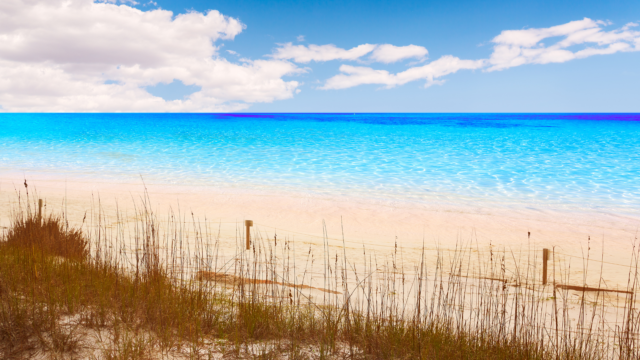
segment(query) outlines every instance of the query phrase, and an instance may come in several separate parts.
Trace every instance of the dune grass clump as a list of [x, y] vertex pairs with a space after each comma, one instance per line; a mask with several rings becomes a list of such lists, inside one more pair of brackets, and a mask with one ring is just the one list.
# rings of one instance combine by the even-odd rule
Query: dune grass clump
[[[64, 266], [76, 268], [88, 258], [88, 242], [77, 229], [64, 229], [60, 218], [50, 217], [44, 220], [38, 217], [15, 219], [7, 233], [2, 236], [0, 246], [0, 351], [6, 359], [43, 350], [52, 353], [73, 353], [78, 347], [79, 341], [68, 326], [60, 323], [63, 314], [69, 314], [61, 308], [63, 302], [59, 295], [59, 291], [68, 291], [72, 288], [79, 292], [81, 284], [65, 282], [73, 278], [61, 278], [58, 273], [52, 277], [52, 269]], [[74, 262], [60, 262], [60, 258]]]
[[[560, 290], [552, 302], [540, 298], [538, 281], [528, 271], [509, 279], [503, 262], [487, 264], [487, 275], [471, 279], [465, 265], [470, 261], [470, 253], [461, 250], [446, 260], [441, 255], [428, 273], [425, 255], [410, 274], [398, 265], [396, 255], [383, 267], [370, 259], [359, 272], [345, 256], [324, 255], [323, 288], [298, 283], [292, 276], [291, 247], [285, 240], [278, 249], [256, 239], [251, 251], [238, 253], [231, 261], [223, 261], [215, 250], [215, 242], [196, 224], [189, 248], [184, 223], [170, 216], [164, 228], [144, 203], [131, 230], [108, 228], [99, 216], [82, 230], [68, 226], [63, 217], [41, 216], [15, 210], [11, 226], [0, 238], [0, 356], [5, 359], [38, 356], [109, 359], [210, 358], [223, 355], [229, 358], [293, 359], [569, 359], [639, 358], [637, 312], [633, 296], [625, 304], [622, 325], [613, 331], [614, 337], [602, 335], [599, 316], [589, 321], [586, 310], [577, 324], [568, 320], [568, 302], [555, 302], [564, 295]], [[308, 294], [313, 290], [322, 294], [323, 301], [312, 301]], [[630, 274], [631, 294], [635, 294], [636, 273]], [[591, 310], [598, 311], [600, 305], [594, 304]]]
[[79, 229], [71, 228], [64, 225], [63, 219], [51, 215], [43, 219], [38, 216], [19, 217], [14, 220], [4, 238], [4, 242], [8, 245], [13, 247], [17, 247], [37, 249], [53, 255], [75, 260], [85, 260], [89, 253], [89, 242]]

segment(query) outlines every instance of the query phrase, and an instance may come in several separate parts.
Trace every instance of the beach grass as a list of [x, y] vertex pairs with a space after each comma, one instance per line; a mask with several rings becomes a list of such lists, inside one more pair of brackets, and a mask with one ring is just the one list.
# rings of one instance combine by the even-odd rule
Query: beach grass
[[[321, 285], [301, 282], [291, 272], [303, 270], [305, 280], [309, 266], [296, 266], [290, 243], [282, 239], [278, 245], [256, 239], [250, 251], [239, 250], [231, 260], [222, 258], [217, 251], [217, 239], [196, 222], [188, 226], [183, 217], [170, 215], [167, 222], [159, 222], [145, 198], [136, 209], [136, 223], [130, 228], [106, 226], [99, 209], [78, 227], [70, 226], [65, 214], [39, 214], [27, 196], [13, 212], [12, 222], [0, 240], [0, 355], [4, 358], [79, 358], [118, 359], [195, 358], [324, 359], [640, 359], [637, 295], [638, 265], [630, 267], [628, 293], [621, 295], [618, 323], [607, 323], [605, 302], [585, 295], [569, 302], [569, 289], [541, 284], [535, 267], [522, 266], [511, 272], [506, 269], [505, 254], [492, 253], [484, 260], [464, 246], [449, 254], [438, 254], [436, 262], [428, 261], [423, 252], [421, 262], [406, 267], [400, 263], [397, 252], [382, 264], [363, 249], [363, 263], [356, 267], [339, 248], [332, 254], [326, 245], [321, 258]], [[196, 237], [187, 241], [184, 228], [191, 225]]]

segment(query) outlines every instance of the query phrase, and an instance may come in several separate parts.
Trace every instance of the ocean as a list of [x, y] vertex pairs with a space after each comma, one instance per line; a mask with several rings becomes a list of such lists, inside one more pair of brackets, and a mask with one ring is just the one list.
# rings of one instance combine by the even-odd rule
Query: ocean
[[214, 187], [229, 186], [265, 191], [282, 190], [339, 196], [347, 194], [381, 199], [388, 198], [427, 203], [435, 198], [453, 203], [487, 203], [512, 206], [585, 210], [640, 216], [640, 114], [6, 114], [0, 114], [0, 172], [49, 174], [58, 177], [97, 179], [102, 181], [141, 180], [151, 184], [177, 184]]

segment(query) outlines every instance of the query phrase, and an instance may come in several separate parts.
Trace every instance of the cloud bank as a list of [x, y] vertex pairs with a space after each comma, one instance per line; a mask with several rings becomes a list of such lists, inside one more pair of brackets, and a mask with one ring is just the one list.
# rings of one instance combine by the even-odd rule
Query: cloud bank
[[[603, 27], [609, 24], [602, 21], [596, 21], [586, 18], [585, 19], [547, 28], [504, 31], [492, 40], [495, 45], [489, 61], [490, 66], [487, 71], [501, 70], [520, 65], [531, 64], [564, 63], [571, 60], [584, 58], [595, 55], [601, 55], [640, 50], [640, 32], [631, 30], [638, 24], [630, 23], [620, 29], [604, 31]], [[548, 46], [542, 43], [544, 39], [562, 37], [558, 41]], [[573, 51], [568, 48], [581, 47], [581, 48]]]
[[[292, 97], [300, 85], [297, 81], [284, 81], [283, 77], [305, 71], [289, 62], [275, 59], [263, 60], [244, 60], [239, 63], [233, 63], [219, 56], [215, 41], [230, 40], [242, 32], [244, 25], [237, 20], [214, 11], [205, 13], [192, 12], [175, 16], [172, 12], [163, 10], [142, 11], [126, 5], [88, 0], [3, 0], [0, 5], [0, 104], [4, 111], [228, 111], [243, 109], [256, 102], [268, 102]], [[183, 100], [166, 101], [147, 92], [142, 87], [163, 83], [171, 83], [175, 78], [187, 85], [197, 85], [203, 89]]]
[[[425, 87], [444, 82], [438, 79], [461, 70], [481, 69], [485, 71], [494, 71], [527, 64], [561, 63], [595, 55], [602, 55], [640, 50], [640, 32], [632, 30], [638, 24], [630, 23], [619, 29], [608, 31], [603, 29], [609, 23], [585, 19], [547, 28], [504, 31], [492, 40], [494, 44], [493, 51], [489, 59], [464, 60], [448, 55], [423, 66], [419, 66], [394, 74], [384, 70], [378, 70], [368, 67], [358, 67], [347, 65], [340, 66], [341, 73], [327, 80], [321, 89], [342, 89], [369, 84], [381, 85], [386, 88], [390, 88], [418, 80], [425, 80]], [[407, 57], [401, 57], [398, 48], [389, 45], [386, 56], [381, 56], [382, 62], [393, 62]], [[543, 45], [542, 40], [558, 37], [562, 38], [550, 46]], [[376, 48], [374, 52], [381, 48], [387, 44]], [[580, 49], [568, 50], [576, 47]]]
[[[612, 24], [587, 18], [552, 27], [504, 31], [492, 39], [492, 52], [487, 59], [461, 59], [449, 54], [427, 63], [428, 49], [417, 45], [397, 46], [390, 44], [362, 44], [349, 49], [343, 49], [331, 44], [323, 45], [281, 44], [264, 58], [255, 60], [247, 59], [230, 50], [226, 52], [234, 61], [225, 58], [219, 53], [220, 42], [234, 40], [246, 27], [238, 20], [215, 11], [178, 14], [159, 9], [143, 11], [131, 6], [135, 0], [1, 0], [0, 7], [0, 111], [94, 111], [151, 112], [155, 111], [204, 112], [233, 111], [244, 109], [255, 103], [265, 103], [291, 98], [300, 91], [301, 83], [290, 78], [309, 71], [308, 64], [329, 61], [352, 62], [357, 64], [340, 64], [338, 74], [326, 80], [319, 88], [325, 90], [350, 88], [361, 85], [378, 85], [384, 88], [392, 88], [416, 81], [423, 81], [425, 86], [443, 83], [446, 76], [464, 70], [498, 71], [528, 64], [560, 63], [592, 56], [640, 50], [640, 34], [634, 22], [617, 29], [605, 30]], [[145, 88], [162, 83], [168, 84], [179, 79], [185, 86], [194, 85], [202, 89], [180, 100], [168, 101], [150, 94]], [[407, 61], [406, 70], [394, 73], [387, 70], [373, 68], [372, 64], [386, 65]]]

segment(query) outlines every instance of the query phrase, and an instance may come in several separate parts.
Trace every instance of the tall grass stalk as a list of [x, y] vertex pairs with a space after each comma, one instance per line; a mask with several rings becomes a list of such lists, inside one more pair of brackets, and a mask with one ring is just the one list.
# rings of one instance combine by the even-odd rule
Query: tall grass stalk
[[[637, 295], [639, 249], [634, 246], [626, 293], [580, 292], [554, 286], [565, 282], [570, 269], [554, 259], [551, 284], [543, 287], [535, 255], [523, 259], [508, 251], [481, 252], [469, 244], [461, 244], [452, 252], [440, 251], [433, 261], [423, 249], [418, 262], [406, 262], [397, 244], [391, 257], [381, 257], [363, 247], [359, 260], [342, 248], [330, 247], [326, 233], [319, 260], [311, 246], [301, 256], [292, 239], [267, 238], [258, 231], [249, 251], [243, 251], [242, 227], [238, 225], [235, 254], [225, 257], [213, 224], [198, 221], [193, 214], [170, 212], [164, 222], [153, 212], [147, 197], [136, 204], [133, 226], [128, 226], [123, 212], [115, 214], [116, 221], [109, 221], [99, 202], [77, 228], [66, 223], [66, 214], [37, 217], [28, 196], [13, 212], [12, 224], [0, 239], [0, 352], [4, 358], [26, 356], [39, 353], [84, 356], [109, 359], [178, 357], [205, 358], [220, 354], [235, 357], [335, 359], [430, 359], [434, 358], [497, 359], [640, 359]], [[589, 272], [587, 254], [583, 271]]]

